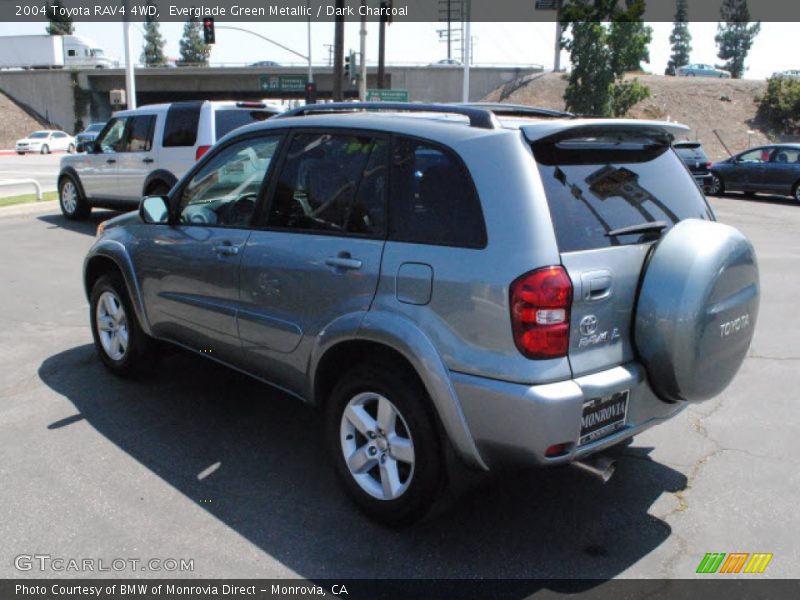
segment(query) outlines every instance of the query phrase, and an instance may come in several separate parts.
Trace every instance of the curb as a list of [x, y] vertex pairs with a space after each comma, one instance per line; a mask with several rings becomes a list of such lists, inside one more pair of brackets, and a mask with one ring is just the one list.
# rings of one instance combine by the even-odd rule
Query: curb
[[0, 218], [6, 217], [21, 216], [29, 214], [35, 214], [59, 209], [58, 201], [54, 198], [53, 200], [37, 201], [14, 205], [4, 207], [0, 207]]

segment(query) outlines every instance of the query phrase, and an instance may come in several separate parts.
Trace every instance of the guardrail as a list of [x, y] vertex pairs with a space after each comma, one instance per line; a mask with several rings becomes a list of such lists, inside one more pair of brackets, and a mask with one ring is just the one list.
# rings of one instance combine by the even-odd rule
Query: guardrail
[[34, 186], [36, 192], [37, 201], [42, 201], [43, 197], [42, 188], [39, 182], [33, 179], [13, 179], [9, 180], [0, 180], [0, 187], [5, 186], [11, 186], [30, 185]]

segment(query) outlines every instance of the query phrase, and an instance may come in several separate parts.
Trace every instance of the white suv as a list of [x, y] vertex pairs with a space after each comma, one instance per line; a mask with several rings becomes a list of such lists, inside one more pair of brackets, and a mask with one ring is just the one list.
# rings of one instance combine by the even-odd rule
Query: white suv
[[138, 109], [116, 112], [85, 153], [62, 158], [58, 183], [60, 205], [64, 216], [70, 219], [79, 219], [87, 217], [93, 206], [120, 209], [135, 209], [143, 195], [165, 195], [177, 181], [216, 141], [235, 128], [271, 117], [280, 111], [261, 102], [205, 101], [189, 101], [145, 106]]

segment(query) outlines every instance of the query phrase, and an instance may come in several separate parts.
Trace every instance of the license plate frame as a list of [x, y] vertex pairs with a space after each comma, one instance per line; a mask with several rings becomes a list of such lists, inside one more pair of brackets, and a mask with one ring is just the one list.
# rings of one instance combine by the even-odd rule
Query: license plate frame
[[598, 440], [624, 428], [627, 422], [627, 413], [629, 402], [629, 390], [626, 389], [604, 397], [595, 398], [585, 401], [582, 408], [580, 433], [578, 446], [582, 446]]

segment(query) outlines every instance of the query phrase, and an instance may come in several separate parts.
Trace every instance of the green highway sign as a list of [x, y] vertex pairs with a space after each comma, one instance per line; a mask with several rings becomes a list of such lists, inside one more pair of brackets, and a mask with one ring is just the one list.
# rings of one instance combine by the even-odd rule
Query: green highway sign
[[366, 101], [399, 102], [409, 102], [409, 94], [407, 90], [391, 89], [371, 89], [367, 91]]
[[262, 75], [260, 78], [260, 87], [262, 91], [293, 92], [301, 92], [305, 91], [305, 87], [307, 80], [305, 76], [301, 75]]

